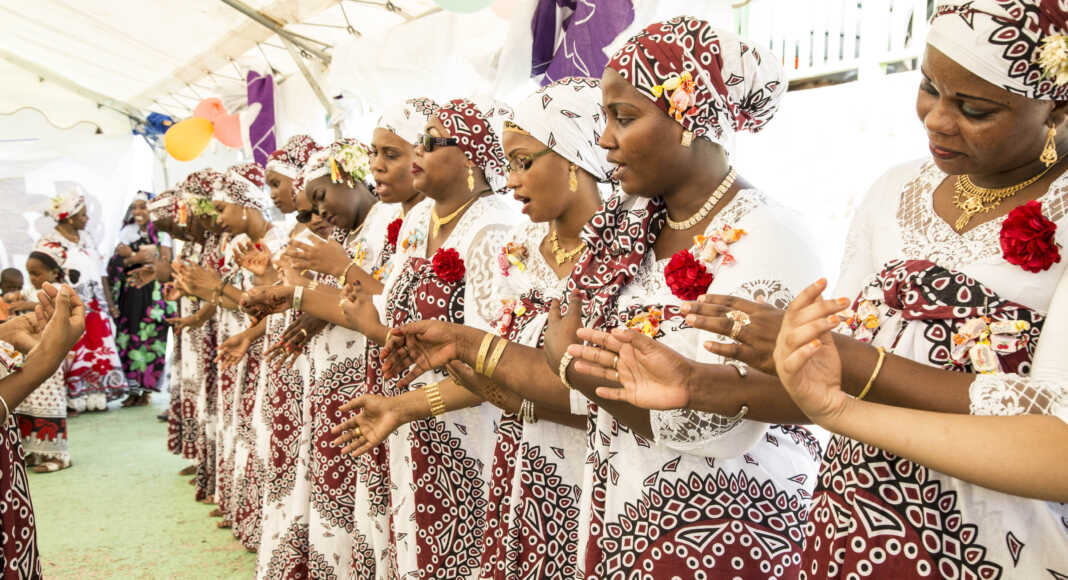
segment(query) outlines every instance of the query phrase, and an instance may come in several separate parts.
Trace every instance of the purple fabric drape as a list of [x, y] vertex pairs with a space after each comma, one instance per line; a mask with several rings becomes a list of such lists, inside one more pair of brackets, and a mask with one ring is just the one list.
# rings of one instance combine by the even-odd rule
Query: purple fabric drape
[[[569, 76], [600, 77], [608, 60], [603, 49], [634, 21], [634, 10], [631, 0], [539, 0], [532, 19], [532, 76], [544, 75], [541, 80], [542, 86]], [[557, 16], [559, 10], [566, 10], [568, 14], [557, 27]], [[560, 34], [562, 38], [558, 50], [556, 40]]]
[[247, 87], [247, 99], [250, 106], [254, 103], [261, 103], [261, 108], [259, 114], [249, 127], [249, 139], [255, 162], [262, 166], [266, 165], [268, 156], [276, 150], [275, 125], [274, 89], [272, 75], [262, 75], [255, 71], [249, 71], [246, 79]]

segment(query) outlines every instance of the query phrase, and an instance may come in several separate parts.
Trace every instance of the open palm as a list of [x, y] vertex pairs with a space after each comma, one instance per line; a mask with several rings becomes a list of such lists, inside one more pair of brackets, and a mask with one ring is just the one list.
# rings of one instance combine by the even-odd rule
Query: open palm
[[616, 372], [621, 387], [598, 387], [597, 396], [607, 399], [626, 402], [637, 407], [654, 410], [675, 409], [685, 407], [690, 399], [689, 377], [694, 376], [693, 368], [696, 364], [668, 347], [634, 330], [617, 331], [610, 334], [589, 329], [580, 329], [578, 337], [599, 346], [595, 347], [573, 345], [568, 351], [582, 360], [575, 369], [580, 372], [611, 380], [616, 379]]
[[[365, 454], [383, 441], [401, 425], [402, 421], [400, 415], [396, 410], [396, 403], [392, 398], [379, 395], [366, 394], [354, 399], [341, 408], [342, 412], [359, 411], [353, 417], [333, 428], [332, 432], [340, 436], [334, 441], [334, 445], [345, 445], [340, 452], [356, 457]], [[359, 428], [360, 436], [354, 434], [355, 428]]]

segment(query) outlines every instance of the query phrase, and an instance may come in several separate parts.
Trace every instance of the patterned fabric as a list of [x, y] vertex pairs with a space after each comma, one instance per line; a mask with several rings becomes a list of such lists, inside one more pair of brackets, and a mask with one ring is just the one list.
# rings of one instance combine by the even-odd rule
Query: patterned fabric
[[436, 117], [449, 132], [451, 136], [458, 139], [458, 145], [470, 162], [483, 171], [490, 186], [497, 194], [505, 190], [507, 161], [497, 133], [492, 125], [494, 117], [507, 118], [512, 116], [510, 110], [504, 105], [495, 105], [488, 110], [481, 109], [473, 102], [467, 99], [454, 99], [441, 106], [436, 112]]
[[303, 165], [307, 163], [312, 154], [321, 149], [315, 141], [308, 135], [300, 134], [292, 137], [279, 149], [271, 153], [267, 161], [265, 171], [271, 171], [295, 180]]
[[84, 195], [77, 191], [73, 190], [69, 190], [58, 195], [51, 200], [51, 205], [44, 213], [57, 222], [65, 221], [86, 207], [86, 200]]
[[599, 77], [607, 61], [605, 50], [634, 20], [635, 12], [631, 2], [608, 3], [580, 2], [573, 0], [539, 0], [535, 8], [531, 26], [533, 39], [531, 77], [544, 73], [542, 84], [571, 76], [586, 77]]
[[264, 171], [260, 166], [254, 163], [248, 163], [231, 166], [223, 176], [216, 181], [212, 195], [212, 201], [220, 201], [258, 210], [262, 212], [267, 210], [268, 204], [267, 196], [263, 189], [264, 179]]
[[774, 115], [788, 86], [776, 57], [764, 58], [762, 53], [730, 32], [693, 17], [679, 17], [652, 24], [628, 41], [606, 65], [617, 72], [695, 136], [708, 138], [724, 145], [733, 133], [743, 131], [758, 132]]
[[438, 105], [430, 99], [421, 97], [406, 100], [400, 103], [394, 104], [385, 109], [377, 123], [377, 127], [385, 128], [406, 141], [415, 144], [419, 135], [423, 133], [429, 120], [438, 111]]
[[32, 251], [44, 254], [50, 257], [60, 269], [66, 270], [66, 265], [68, 253], [65, 245], [57, 241], [45, 238], [41, 238], [36, 242]]
[[272, 74], [264, 74], [250, 69], [246, 75], [246, 95], [249, 106], [260, 105], [259, 112], [248, 128], [248, 138], [255, 162], [262, 166], [266, 164], [269, 154], [276, 148], [275, 125], [275, 86]]
[[600, 83], [597, 79], [568, 77], [540, 89], [517, 105], [514, 114], [516, 124], [564, 158], [586, 171], [599, 181], [606, 181], [612, 170], [606, 158], [606, 151], [597, 144], [604, 130], [605, 118], [600, 98]]
[[216, 182], [223, 177], [223, 173], [210, 169], [203, 169], [191, 173], [178, 187], [179, 192], [184, 196], [190, 196], [202, 198], [211, 199], [214, 193]]
[[43, 458], [54, 458], [66, 461], [70, 461], [69, 444], [67, 434], [67, 392], [63, 378], [63, 372], [61, 367], [25, 398], [14, 411], [26, 454], [34, 454]]
[[[6, 415], [0, 437], [0, 495], [3, 499], [0, 515], [0, 572], [4, 578], [38, 580], [42, 577], [40, 558], [37, 546], [35, 520], [24, 461], [25, 454], [21, 445], [19, 432], [14, 415]], [[8, 343], [0, 341], [0, 380], [17, 370], [23, 361], [23, 357]]]
[[[366, 153], [371, 149], [358, 140], [350, 138], [341, 138], [327, 147], [313, 153], [309, 158], [306, 164], [300, 172], [294, 187], [302, 189], [309, 183], [319, 178], [329, 175], [334, 183], [340, 183], [343, 176], [339, 173], [335, 177], [334, 172], [339, 170], [339, 164], [343, 164], [347, 157], [346, 152], [355, 149]], [[359, 168], [360, 179], [367, 185], [367, 178], [370, 173], [368, 163], [364, 159]]]
[[1058, 0], [972, 0], [943, 2], [934, 10], [926, 42], [977, 76], [1007, 91], [1033, 99], [1062, 101], [1068, 98], [1068, 84], [1061, 79], [1055, 70], [1047, 72], [1039, 62], [1043, 45], [1051, 36], [1068, 34], [1068, 14]]
[[170, 189], [162, 192], [149, 201], [147, 205], [150, 220], [154, 222], [163, 221], [176, 221], [178, 216], [178, 198], [176, 190]]

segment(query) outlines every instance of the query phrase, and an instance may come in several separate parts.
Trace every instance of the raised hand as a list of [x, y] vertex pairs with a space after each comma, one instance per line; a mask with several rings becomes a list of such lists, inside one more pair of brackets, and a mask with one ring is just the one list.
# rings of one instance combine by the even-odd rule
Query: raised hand
[[334, 241], [323, 241], [315, 240], [308, 244], [295, 239], [290, 241], [285, 253], [290, 260], [293, 268], [299, 271], [308, 270], [326, 274], [340, 278], [344, 271], [351, 262], [349, 255], [341, 245]]
[[226, 370], [238, 364], [246, 354], [252, 342], [244, 331], [230, 337], [218, 346], [215, 362], [220, 363], [220, 370]]
[[847, 301], [822, 300], [821, 293], [826, 284], [821, 281], [807, 287], [794, 301], [785, 312], [783, 323], [774, 351], [774, 358], [780, 379], [790, 396], [803, 412], [815, 422], [823, 424], [839, 416], [852, 399], [841, 389], [841, 360], [830, 331], [840, 323], [840, 319], [836, 314], [846, 307]]
[[127, 281], [132, 287], [141, 288], [155, 281], [156, 279], [156, 269], [155, 264], [150, 263], [127, 273]]
[[207, 300], [213, 299], [220, 286], [221, 279], [217, 273], [201, 266], [194, 264], [175, 261], [172, 265], [176, 285], [183, 293]]
[[691, 383], [697, 364], [664, 345], [634, 330], [616, 329], [611, 333], [585, 328], [577, 331], [578, 338], [597, 346], [585, 346], [581, 344], [573, 344], [567, 349], [575, 358], [574, 371], [618, 383], [620, 387], [599, 386], [596, 391], [597, 396], [609, 400], [625, 402], [637, 407], [653, 410], [667, 410], [687, 407], [694, 387]]
[[64, 355], [77, 343], [84, 333], [86, 311], [84, 305], [72, 288], [67, 285], [61, 285], [55, 297], [52, 313], [42, 332], [41, 343], [57, 346]]
[[543, 350], [548, 365], [554, 370], [558, 368], [561, 359], [571, 345], [580, 342], [576, 332], [582, 327], [581, 311], [582, 307], [582, 296], [576, 293], [571, 295], [566, 316], [561, 316], [561, 308], [560, 301], [555, 299], [551, 301], [546, 330]]
[[332, 428], [331, 432], [338, 436], [332, 443], [337, 446], [343, 446], [341, 453], [357, 457], [371, 450], [380, 443], [406, 421], [399, 409], [395, 398], [370, 394], [366, 394], [355, 398], [340, 408], [341, 412], [357, 411], [353, 417]]
[[242, 295], [240, 302], [241, 309], [252, 318], [254, 324], [271, 314], [283, 312], [291, 308], [294, 287], [288, 286], [259, 286], [249, 290]]
[[279, 341], [267, 351], [267, 360], [277, 368], [281, 366], [292, 366], [304, 351], [309, 341], [326, 327], [327, 322], [305, 313], [287, 327]]
[[234, 256], [237, 263], [243, 268], [247, 270], [257, 277], [264, 277], [273, 267], [271, 255], [262, 244], [248, 241], [234, 247]]
[[381, 352], [384, 376], [390, 378], [397, 376], [414, 365], [414, 367], [398, 381], [397, 387], [402, 388], [425, 372], [442, 366], [458, 357], [462, 326], [435, 320], [426, 320], [413, 323], [391, 330], [389, 339]]

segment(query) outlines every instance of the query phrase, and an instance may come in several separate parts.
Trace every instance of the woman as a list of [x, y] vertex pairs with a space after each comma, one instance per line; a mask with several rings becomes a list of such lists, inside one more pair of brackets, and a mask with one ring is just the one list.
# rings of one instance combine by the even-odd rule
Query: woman
[[118, 331], [116, 341], [126, 378], [128, 396], [122, 406], [146, 406], [151, 392], [158, 392], [160, 379], [166, 363], [166, 351], [168, 328], [165, 318], [173, 314], [172, 308], [162, 295], [161, 287], [154, 280], [140, 287], [127, 278], [129, 273], [145, 264], [159, 260], [169, 264], [171, 260], [172, 244], [171, 237], [167, 232], [159, 231], [150, 220], [147, 205], [151, 197], [147, 192], [138, 192], [128, 210], [119, 234], [119, 244], [107, 267], [108, 276], [113, 285], [110, 289], [119, 314], [116, 320]]
[[[50, 473], [71, 467], [67, 427], [67, 390], [63, 378], [63, 369], [59, 368], [45, 381], [24, 399], [14, 410], [26, 455], [25, 462], [35, 473]], [[27, 259], [26, 268], [31, 283], [37, 291], [41, 291], [46, 283], [59, 284], [68, 282], [65, 272], [66, 254], [63, 248], [53, 243], [39, 241]], [[70, 271], [71, 282], [76, 283], [80, 276], [78, 271]]]
[[[480, 576], [485, 577], [573, 577], [577, 571], [578, 505], [584, 450], [583, 417], [569, 414], [569, 393], [552, 373], [548, 385], [534, 384], [524, 362], [505, 355], [520, 345], [530, 347], [534, 365], [542, 364], [541, 346], [550, 299], [563, 297], [567, 278], [586, 246], [578, 235], [601, 205], [598, 183], [610, 173], [604, 152], [595, 141], [605, 127], [598, 80], [567, 77], [532, 94], [516, 108], [514, 122], [505, 124], [501, 142], [511, 165], [508, 184], [529, 220], [498, 251], [494, 298], [501, 306], [493, 331], [509, 341], [493, 384], [475, 376], [462, 377], [462, 383], [476, 394], [506, 411], [498, 424]], [[458, 342], [478, 344], [484, 331], [439, 321], [424, 321], [394, 329], [388, 352], [441, 351]], [[393, 425], [371, 425], [371, 417], [380, 416], [372, 407], [390, 404], [386, 399], [369, 400], [355, 420], [362, 433], [392, 431]], [[474, 369], [479, 365], [475, 353], [468, 358], [456, 357]], [[404, 366], [387, 356], [387, 365], [393, 372]]]
[[31, 335], [39, 331], [38, 315], [32, 314], [0, 324], [0, 418], [4, 423], [4, 432], [0, 444], [0, 493], [4, 498], [4, 509], [0, 514], [0, 569], [4, 578], [41, 578], [41, 566], [36, 540], [35, 522], [18, 429], [10, 408], [18, 406], [28, 395], [58, 369], [69, 351], [82, 336], [85, 326], [85, 309], [75, 292], [65, 285], [58, 288], [46, 283], [39, 295], [42, 316], [47, 322], [38, 341]]
[[46, 241], [60, 244], [67, 253], [68, 267], [78, 270], [83, 275], [75, 287], [87, 309], [86, 334], [77, 346], [65, 369], [65, 379], [68, 389], [68, 406], [75, 411], [106, 411], [108, 401], [119, 397], [126, 387], [116, 345], [114, 327], [111, 317], [116, 311], [110, 293], [104, 290], [110, 287], [103, 272], [104, 264], [93, 240], [85, 230], [88, 223], [87, 209], [84, 196], [73, 190], [56, 196], [47, 214], [56, 221], [55, 229], [41, 238]]
[[[859, 211], [849, 234], [838, 295], [857, 296], [843, 332], [833, 337], [842, 362], [842, 383], [850, 394], [880, 403], [935, 412], [1011, 414], [1020, 408], [1001, 406], [999, 392], [1013, 390], [997, 373], [1028, 374], [1054, 288], [1064, 268], [1053, 249], [1064, 241], [1060, 228], [1066, 209], [1063, 163], [1058, 161], [1065, 141], [1056, 134], [1065, 122], [1067, 85], [1056, 83], [1056, 57], [1040, 47], [1064, 34], [1065, 11], [1042, 2], [1020, 1], [1009, 7], [987, 1], [940, 6], [932, 20], [916, 109], [929, 135], [932, 158], [894, 168], [873, 187]], [[987, 577], [1036, 577], [1068, 571], [1068, 532], [1059, 522], [1064, 508], [988, 490], [847, 437], [834, 436], [827, 450], [814, 500], [803, 569], [809, 577], [842, 577], [855, 573], [908, 577], [936, 574]], [[723, 329], [723, 310], [737, 309], [747, 321], [732, 354], [767, 371], [783, 315], [764, 306], [720, 296], [693, 307], [694, 324]], [[643, 381], [647, 402], [703, 408], [711, 399], [704, 389], [658, 389], [655, 382]], [[1006, 54], [999, 41], [1014, 34], [1034, 41]], [[935, 496], [937, 511], [916, 520], [917, 509], [929, 509]], [[877, 520], [879, 535], [865, 533]], [[849, 298], [839, 298], [838, 308], [851, 304]], [[662, 393], [672, 393], [670, 401], [657, 400]], [[718, 391], [737, 392], [722, 382]]]

